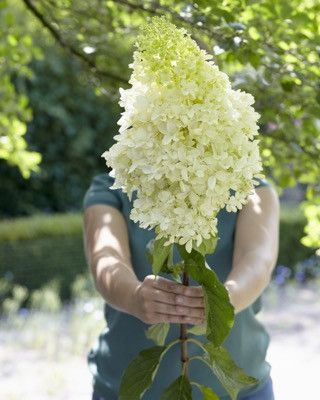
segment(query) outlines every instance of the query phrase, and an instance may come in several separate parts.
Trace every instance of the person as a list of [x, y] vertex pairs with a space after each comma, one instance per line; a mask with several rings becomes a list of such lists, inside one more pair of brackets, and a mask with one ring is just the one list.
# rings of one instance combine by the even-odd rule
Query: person
[[[142, 229], [128, 217], [136, 197], [135, 191], [131, 200], [119, 189], [109, 189], [115, 180], [107, 172], [94, 177], [83, 199], [84, 237], [85, 254], [97, 289], [105, 301], [104, 313], [107, 325], [88, 354], [88, 364], [93, 377], [93, 400], [116, 400], [122, 374], [130, 362], [144, 349], [155, 344], [145, 336], [145, 331], [152, 323], [171, 322], [168, 340], [179, 339], [179, 323], [195, 325], [202, 324], [204, 320], [204, 304], [202, 288], [195, 285], [186, 287], [163, 276], [153, 276], [145, 252], [146, 245], [155, 235], [154, 230]], [[259, 379], [259, 384], [241, 391], [238, 398], [242, 400], [274, 400], [270, 364], [265, 360], [270, 339], [266, 330], [256, 317], [261, 307], [261, 295], [269, 283], [278, 256], [279, 216], [279, 201], [275, 190], [268, 180], [259, 180], [259, 185], [249, 197], [248, 203], [236, 212], [227, 212], [224, 208], [217, 214], [218, 222], [219, 241], [214, 253], [206, 256], [207, 263], [214, 270], [227, 289], [235, 311], [234, 325], [223, 345], [230, 353], [233, 359], [246, 373]], [[147, 400], [159, 400], [164, 389], [181, 374], [180, 347], [175, 345], [163, 359], [152, 386], [142, 397]], [[222, 400], [231, 399], [217, 378], [203, 363], [195, 360], [189, 363], [189, 374], [193, 381], [210, 386]], [[188, 348], [189, 356], [197, 354], [201, 350], [189, 343]], [[193, 400], [203, 399], [196, 387], [193, 391]], [[180, 260], [175, 248], [174, 262]]]

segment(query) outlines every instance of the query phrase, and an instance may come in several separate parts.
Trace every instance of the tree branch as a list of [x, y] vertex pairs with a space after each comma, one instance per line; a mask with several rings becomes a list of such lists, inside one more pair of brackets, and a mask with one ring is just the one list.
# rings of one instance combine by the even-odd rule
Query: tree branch
[[[156, 8], [152, 8], [146, 7], [142, 4], [135, 4], [129, 1], [125, 0], [114, 0], [114, 3], [125, 6], [131, 9], [146, 12], [158, 16], [162, 16], [166, 13], [170, 14], [174, 18], [188, 25], [194, 29], [194, 25], [192, 21], [189, 21], [178, 13], [174, 12], [167, 7], [157, 4]], [[190, 36], [196, 41], [200, 48], [205, 49], [209, 54], [211, 51], [205, 43], [200, 39], [193, 35]], [[204, 26], [197, 26], [196, 29], [201, 30], [206, 33], [209, 37], [213, 38], [213, 32], [209, 29]]]
[[146, 7], [142, 4], [135, 4], [125, 0], [114, 0], [115, 3], [123, 5], [134, 10], [142, 11], [150, 13], [155, 15], [162, 16], [163, 14], [155, 9]]
[[105, 77], [123, 84], [128, 84], [127, 80], [118, 75], [111, 73], [113, 72], [102, 71], [98, 69], [95, 62], [80, 51], [64, 40], [60, 34], [56, 29], [34, 5], [33, 6], [32, 0], [22, 0], [27, 8], [40, 22], [50, 33], [61, 46], [66, 49], [72, 54], [76, 56], [86, 63], [89, 67], [93, 69], [96, 74]]
[[[162, 16], [164, 12], [169, 14], [176, 19], [181, 21], [189, 25], [193, 26], [194, 22], [189, 20], [185, 18], [177, 12], [173, 12], [170, 8], [162, 5], [158, 3], [156, 4], [156, 8], [146, 7], [142, 4], [137, 4], [130, 2], [132, 1], [124, 0], [114, 0], [114, 3], [120, 4], [128, 7], [129, 8], [146, 12], [156, 15], [161, 16]], [[206, 27], [204, 26], [197, 26], [197, 29], [205, 31], [208, 34], [213, 34], [213, 32]]]

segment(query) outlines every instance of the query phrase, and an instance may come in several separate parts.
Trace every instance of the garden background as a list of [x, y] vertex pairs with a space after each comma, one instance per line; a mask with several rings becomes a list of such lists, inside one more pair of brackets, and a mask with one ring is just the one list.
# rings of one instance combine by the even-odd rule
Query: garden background
[[251, 92], [256, 100], [255, 106], [260, 115], [260, 146], [266, 175], [278, 191], [281, 201], [280, 252], [272, 283], [264, 295], [264, 309], [258, 316], [264, 321], [271, 336], [271, 344], [269, 353], [278, 400], [312, 398], [318, 394], [315, 372], [320, 360], [320, 346], [315, 332], [319, 332], [320, 244], [320, 4], [319, 0], [267, 1], [232, 0], [217, 2], [201, 0], [196, 2], [174, 1], [40, 0], [0, 0], [0, 312], [0, 396], [9, 399], [88, 399], [90, 395], [90, 377], [86, 365], [86, 354], [103, 326], [102, 303], [93, 287], [83, 250], [81, 204], [93, 175], [106, 171], [101, 154], [112, 144], [121, 110], [118, 103], [118, 87], [128, 87], [129, 69], [137, 29], [146, 19], [156, 15], [167, 15], [176, 25], [185, 27], [201, 47], [214, 55], [215, 61], [231, 78], [233, 86]]

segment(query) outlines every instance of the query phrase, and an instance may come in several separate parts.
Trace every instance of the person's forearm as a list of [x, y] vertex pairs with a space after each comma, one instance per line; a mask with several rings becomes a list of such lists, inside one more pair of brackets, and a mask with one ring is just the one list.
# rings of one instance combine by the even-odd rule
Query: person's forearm
[[93, 267], [96, 287], [103, 298], [110, 306], [118, 310], [134, 315], [136, 314], [135, 304], [133, 300], [134, 294], [141, 282], [137, 278], [131, 268], [126, 266], [114, 257], [109, 256], [100, 257]]
[[269, 283], [274, 265], [274, 261], [269, 257], [262, 255], [259, 250], [245, 253], [238, 261], [234, 263], [233, 267], [224, 284], [229, 293], [230, 300], [235, 309], [235, 314], [243, 310], [252, 304], [262, 293]]

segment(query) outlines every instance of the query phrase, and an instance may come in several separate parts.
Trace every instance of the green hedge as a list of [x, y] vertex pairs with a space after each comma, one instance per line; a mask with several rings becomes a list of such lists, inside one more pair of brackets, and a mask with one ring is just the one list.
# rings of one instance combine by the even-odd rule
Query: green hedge
[[295, 206], [281, 206], [280, 232], [279, 255], [277, 262], [277, 265], [283, 265], [293, 269], [297, 263], [309, 257], [314, 254], [314, 249], [308, 248], [304, 246], [300, 243], [300, 239], [304, 236], [304, 227], [306, 224], [306, 220], [301, 210]]
[[29, 240], [33, 240], [45, 237], [56, 238], [54, 237], [76, 236], [80, 236], [82, 228], [82, 218], [80, 214], [71, 213], [69, 214], [65, 214], [43, 215], [41, 214], [28, 217], [4, 220], [0, 221], [0, 244], [8, 241], [13, 242]]
[[[60, 294], [63, 299], [68, 299], [70, 295], [70, 288], [77, 275], [88, 271], [83, 250], [82, 227], [82, 218], [80, 214], [56, 214], [51, 216], [45, 216], [41, 215], [0, 222], [0, 277], [6, 277], [15, 283], [28, 287], [31, 291], [41, 287], [49, 282], [55, 280], [60, 284]], [[297, 262], [303, 260], [313, 254], [312, 250], [301, 245], [299, 240], [302, 236], [305, 220], [302, 213], [296, 208], [282, 208], [280, 234], [280, 247], [278, 263], [293, 268]]]
[[22, 218], [0, 222], [0, 277], [4, 277], [13, 282], [25, 286], [32, 291], [54, 281], [59, 285], [61, 298], [66, 299], [70, 298], [70, 287], [78, 275], [84, 273], [88, 270], [86, 263], [83, 249], [82, 226], [82, 217], [78, 214], [56, 214], [52, 216], [39, 215], [32, 217]]

